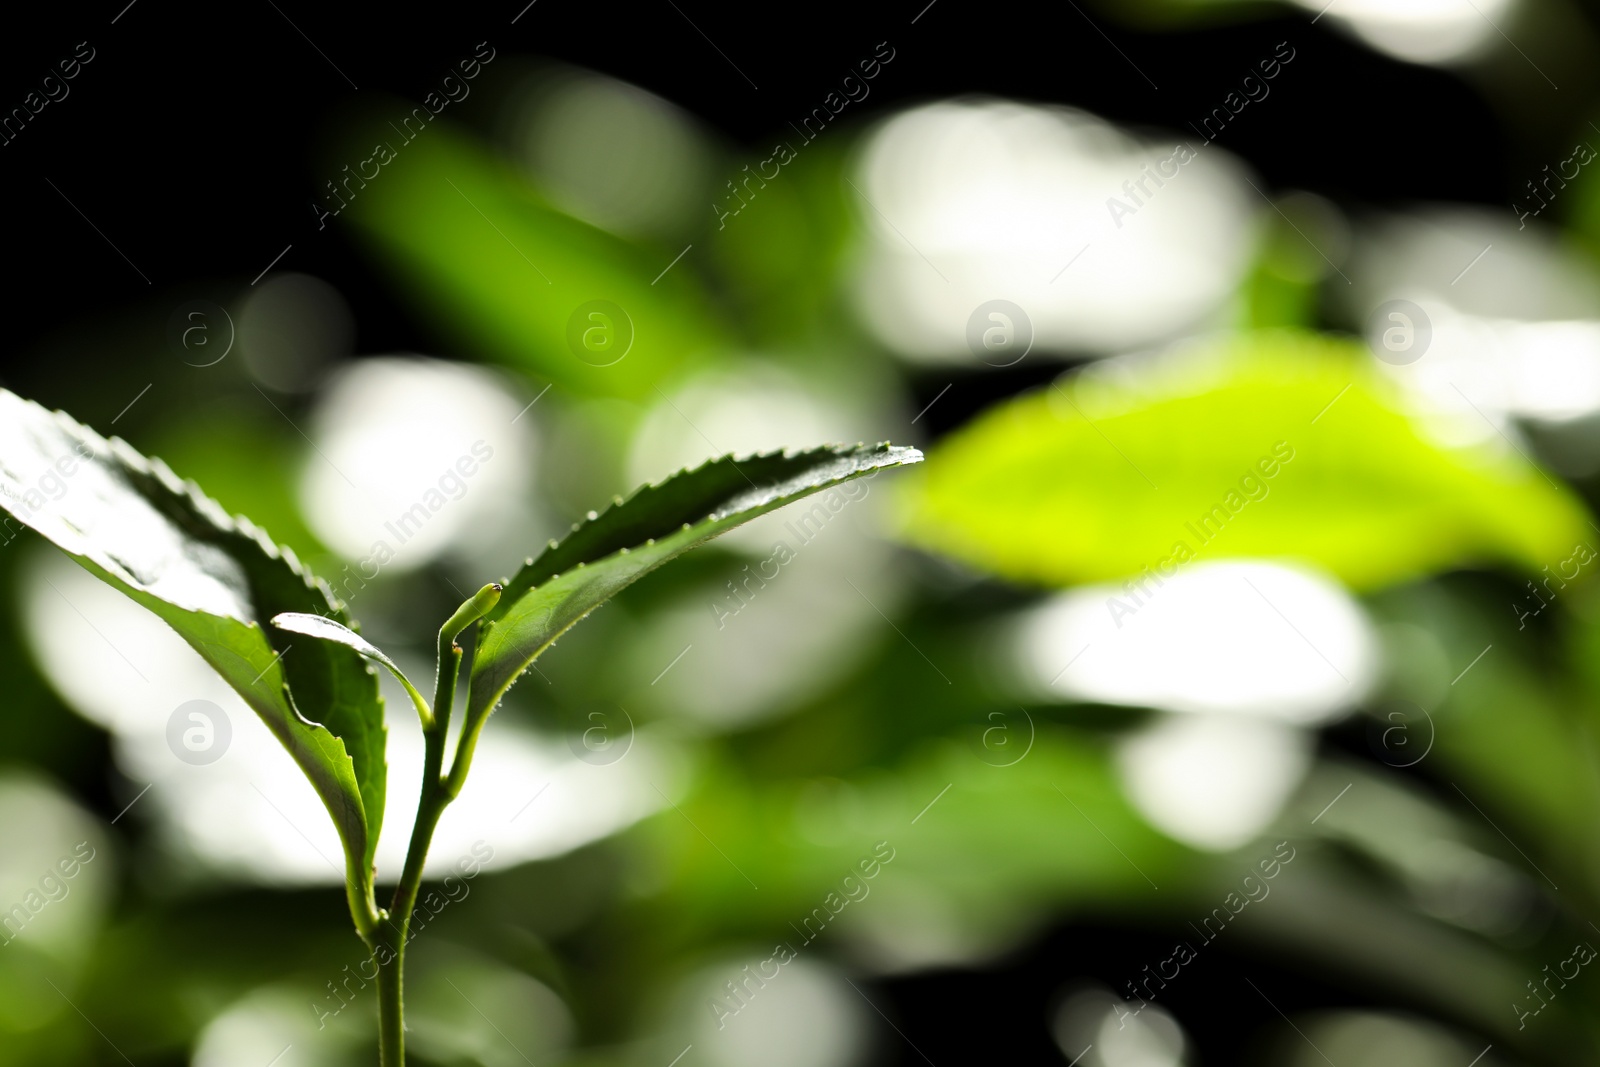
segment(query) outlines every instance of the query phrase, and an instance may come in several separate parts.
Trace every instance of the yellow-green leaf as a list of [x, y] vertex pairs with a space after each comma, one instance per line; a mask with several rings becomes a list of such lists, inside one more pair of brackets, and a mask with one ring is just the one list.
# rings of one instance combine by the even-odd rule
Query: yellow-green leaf
[[1098, 369], [995, 406], [940, 444], [905, 508], [906, 538], [1013, 581], [1055, 586], [1170, 570], [1192, 558], [1260, 557], [1309, 562], [1361, 590], [1459, 566], [1504, 562], [1534, 570], [1567, 557], [1588, 528], [1586, 512], [1572, 493], [1493, 437], [1493, 447], [1453, 448], [1432, 440], [1396, 403], [1393, 390], [1356, 343], [1297, 333], [1262, 333], [1137, 364]]

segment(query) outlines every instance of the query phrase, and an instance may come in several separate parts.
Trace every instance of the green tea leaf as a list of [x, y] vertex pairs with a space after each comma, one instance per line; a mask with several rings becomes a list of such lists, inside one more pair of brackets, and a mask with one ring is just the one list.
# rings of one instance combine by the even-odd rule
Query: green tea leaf
[[432, 721], [431, 710], [424, 698], [401, 669], [387, 654], [349, 627], [323, 616], [304, 613], [289, 612], [275, 615], [270, 622], [276, 628], [344, 646], [386, 667], [406, 690], [417, 708], [425, 726]]
[[828, 487], [890, 467], [920, 462], [918, 450], [881, 444], [876, 446], [826, 446], [801, 452], [720, 458], [642, 489], [574, 527], [572, 534], [529, 562], [505, 586], [498, 606], [485, 617], [472, 665], [464, 746], [471, 743], [475, 730], [526, 667], [567, 628], [657, 566], [746, 521]]
[[351, 648], [264, 629], [263, 621], [283, 611], [323, 613], [348, 622], [341, 603], [286, 550], [244, 519], [230, 517], [192, 483], [181, 482], [162, 462], [145, 458], [120, 439], [107, 440], [66, 416], [0, 390], [0, 507], [56, 545], [92, 573], [156, 614], [182, 636], [255, 710], [305, 772], [335, 820], [352, 874], [369, 879], [385, 801], [385, 730], [375, 674]]
[[1567, 557], [1586, 528], [1586, 514], [1576, 497], [1513, 452], [1448, 447], [1431, 440], [1397, 405], [1368, 355], [1355, 343], [1286, 332], [1258, 334], [1203, 351], [1178, 351], [1159, 361], [1096, 370], [998, 405], [940, 444], [936, 462], [915, 486], [904, 518], [907, 539], [1008, 579], [1059, 586], [1170, 569], [1193, 558], [1261, 557], [1304, 560], [1364, 590], [1453, 567], [1496, 561], [1537, 569]]

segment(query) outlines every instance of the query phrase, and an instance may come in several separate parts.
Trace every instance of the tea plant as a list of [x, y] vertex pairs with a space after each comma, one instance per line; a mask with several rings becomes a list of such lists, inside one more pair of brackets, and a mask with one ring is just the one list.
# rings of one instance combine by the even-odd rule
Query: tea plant
[[[750, 519], [844, 481], [923, 458], [915, 449], [889, 446], [833, 446], [744, 457], [725, 456], [640, 489], [580, 523], [504, 582], [486, 584], [445, 621], [438, 633], [436, 671], [431, 702], [386, 653], [361, 637], [344, 604], [288, 551], [244, 518], [230, 516], [195, 485], [116, 438], [107, 440], [67, 416], [0, 390], [0, 506], [96, 575], [166, 621], [238, 692], [283, 744], [323, 800], [343, 844], [348, 905], [356, 930], [378, 965], [381, 1065], [404, 1064], [403, 971], [407, 933], [436, 822], [464, 785], [485, 723], [512, 684], [564, 631], [650, 570]], [[375, 671], [367, 661], [379, 663], [397, 678], [415, 705], [426, 741], [419, 807], [402, 871], [387, 907], [379, 907], [374, 859], [387, 793], [386, 733]], [[474, 631], [462, 727], [452, 754], [446, 751], [464, 653], [458, 639]]]

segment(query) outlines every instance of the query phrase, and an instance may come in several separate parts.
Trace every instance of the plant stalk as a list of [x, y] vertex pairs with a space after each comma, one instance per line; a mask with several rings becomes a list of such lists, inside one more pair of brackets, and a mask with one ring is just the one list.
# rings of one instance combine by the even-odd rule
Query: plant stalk
[[[403, 974], [404, 933], [394, 941], [386, 931], [380, 935], [374, 953], [374, 959], [379, 962], [377, 985], [379, 1005], [379, 1050], [381, 1067], [404, 1067]], [[381, 962], [387, 957], [389, 963]]]
[[443, 769], [445, 750], [463, 652], [454, 639], [497, 603], [501, 586], [491, 585], [484, 588], [456, 612], [439, 631], [435, 694], [431, 716], [424, 717], [425, 758], [418, 812], [413, 828], [404, 867], [389, 908], [375, 932], [373, 943], [375, 961], [379, 964], [378, 989], [380, 1021], [380, 1067], [404, 1067], [404, 958], [410, 922], [420, 888], [427, 855], [439, 819], [459, 789], [453, 791]]

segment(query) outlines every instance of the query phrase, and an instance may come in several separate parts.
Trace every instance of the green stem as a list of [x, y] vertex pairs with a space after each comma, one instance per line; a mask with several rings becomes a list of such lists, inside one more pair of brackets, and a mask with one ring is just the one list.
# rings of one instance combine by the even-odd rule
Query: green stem
[[[379, 1046], [381, 1067], [404, 1067], [403, 966], [404, 934], [394, 940], [386, 930], [380, 937], [375, 947], [374, 958], [380, 963], [377, 978], [380, 1017]], [[382, 963], [386, 957], [389, 963]]]
[[436, 683], [432, 714], [424, 717], [425, 759], [417, 818], [414, 823], [405, 863], [390, 906], [374, 934], [374, 956], [379, 965], [380, 1067], [404, 1067], [403, 970], [409, 923], [419, 893], [427, 854], [440, 816], [456, 794], [443, 775], [444, 754], [463, 652], [454, 639], [498, 602], [500, 585], [488, 585], [465, 604], [442, 626], [438, 637]]
[[376, 906], [375, 888], [371, 869], [362, 870], [359, 859], [346, 855], [346, 876], [347, 902], [358, 934], [369, 947], [373, 946], [375, 932], [384, 914]]

